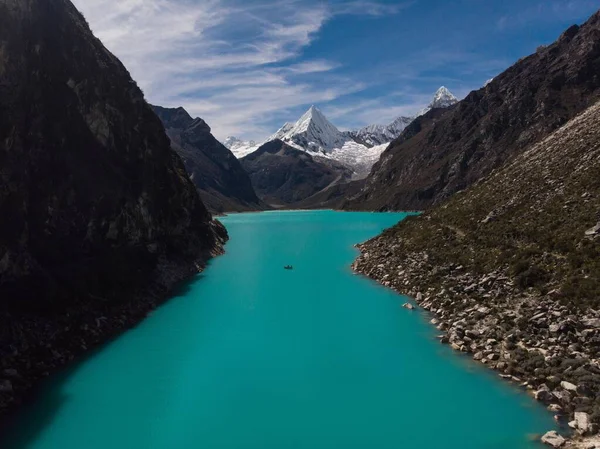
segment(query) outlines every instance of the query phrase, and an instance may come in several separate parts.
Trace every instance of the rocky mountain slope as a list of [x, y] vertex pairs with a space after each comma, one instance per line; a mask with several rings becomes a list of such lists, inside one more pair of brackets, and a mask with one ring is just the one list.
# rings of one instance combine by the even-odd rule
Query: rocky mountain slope
[[250, 179], [232, 152], [214, 138], [208, 125], [200, 118], [193, 119], [183, 108], [177, 108], [171, 109], [153, 105], [153, 109], [163, 123], [174, 149], [180, 156], [205, 205], [213, 212], [260, 210], [264, 208], [253, 189]]
[[364, 186], [365, 179], [360, 179], [342, 183], [335, 183], [316, 193], [298, 202], [292, 204], [290, 208], [299, 209], [330, 209], [339, 210], [346, 199], [358, 194]]
[[[600, 102], [596, 104], [537, 144], [533, 145], [482, 181], [421, 216], [410, 218], [360, 247], [361, 255], [354, 265], [355, 269], [401, 292], [411, 294], [420, 306], [432, 314], [431, 321], [442, 333], [440, 339], [501, 373], [507, 379], [520, 383], [581, 435], [597, 433], [600, 418]], [[551, 434], [544, 439], [561, 443], [562, 439]]]
[[344, 206], [350, 209], [424, 209], [469, 186], [546, 136], [593, 103], [600, 95], [600, 11], [581, 26], [574, 26], [565, 31], [555, 43], [546, 47], [540, 47], [536, 53], [519, 61], [480, 90], [472, 92], [462, 101], [440, 114], [439, 110], [433, 109], [407, 127], [399, 138], [392, 143], [375, 166], [360, 197]]
[[332, 185], [348, 182], [352, 176], [352, 171], [336, 162], [325, 158], [320, 158], [307, 152], [292, 147], [277, 139], [262, 145], [257, 151], [240, 159], [243, 168], [247, 171], [258, 194], [265, 202], [275, 207], [289, 206], [310, 197]]
[[207, 258], [221, 252], [226, 232], [204, 207], [177, 154], [172, 151], [163, 127], [123, 65], [93, 36], [84, 18], [68, 0], [1, 0], [0, 5], [0, 217], [0, 331], [0, 415], [19, 401], [36, 380], [144, 317], [165, 296], [174, 283], [198, 271]]

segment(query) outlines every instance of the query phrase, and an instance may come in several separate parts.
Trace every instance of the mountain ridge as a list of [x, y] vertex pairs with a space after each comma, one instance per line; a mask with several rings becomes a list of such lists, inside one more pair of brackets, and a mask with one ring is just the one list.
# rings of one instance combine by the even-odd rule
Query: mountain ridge
[[222, 253], [227, 231], [205, 208], [176, 153], [172, 150], [162, 124], [121, 62], [93, 35], [86, 21], [69, 0], [15, 0], [0, 2], [0, 186], [0, 286], [0, 414], [18, 405], [39, 380], [144, 318], [150, 310], [166, 298], [174, 285], [198, 272], [210, 257]]
[[260, 146], [258, 150], [240, 159], [240, 163], [249, 175], [255, 189], [263, 201], [274, 207], [293, 207], [294, 204], [304, 200], [333, 185], [349, 181], [352, 176], [352, 171], [333, 160], [317, 156], [309, 152], [298, 149], [279, 139], [274, 139]]
[[[344, 164], [355, 171], [355, 178], [363, 178], [368, 175], [372, 167], [388, 144], [400, 135], [403, 130], [419, 115], [413, 117], [399, 116], [387, 125], [369, 125], [358, 130], [348, 131], [341, 131], [325, 117], [325, 115], [314, 104], [294, 123], [287, 122], [275, 133], [266, 140], [263, 144], [272, 140], [279, 139], [298, 149], [335, 160]], [[255, 151], [262, 145], [252, 141], [246, 143], [235, 137], [231, 136], [226, 139], [226, 144], [239, 159]], [[437, 90], [428, 106], [422, 111], [450, 106], [458, 100], [443, 86]]]
[[[598, 369], [600, 320], [600, 264], [600, 100], [596, 103], [477, 183], [417, 217], [412, 217], [359, 246], [361, 254], [352, 267], [358, 271], [399, 292], [413, 297], [418, 305], [428, 312], [441, 334], [440, 341], [497, 371], [505, 379], [528, 387], [535, 398], [576, 431], [566, 437], [577, 438], [596, 433], [600, 422], [600, 373]], [[584, 440], [581, 445], [564, 447], [589, 447]]]
[[254, 191], [250, 179], [233, 153], [217, 140], [211, 133], [210, 126], [200, 118], [192, 118], [184, 108], [165, 108], [158, 106], [151, 106], [161, 120], [171, 141], [172, 147], [180, 156], [203, 201], [211, 211], [218, 213], [237, 211], [261, 210], [265, 208]]
[[600, 95], [600, 16], [600, 10], [581, 26], [574, 26], [565, 31], [556, 42], [519, 61], [481, 88], [472, 92], [460, 102], [444, 110], [432, 109], [409, 125], [397, 139], [393, 141], [373, 167], [361, 194], [344, 205], [345, 209], [374, 210], [420, 210], [439, 203], [482, 178], [533, 143], [546, 136], [594, 102]]

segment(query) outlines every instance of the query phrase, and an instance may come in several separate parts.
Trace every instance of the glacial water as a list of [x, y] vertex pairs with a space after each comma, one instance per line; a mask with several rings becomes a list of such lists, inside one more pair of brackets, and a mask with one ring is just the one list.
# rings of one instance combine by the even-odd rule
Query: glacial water
[[[519, 390], [468, 359], [439, 344], [425, 314], [401, 308], [405, 298], [361, 276], [353, 275], [349, 266], [358, 251], [351, 245], [365, 240], [404, 218], [404, 214], [316, 212], [277, 212], [231, 215], [223, 219], [231, 236], [226, 255], [213, 260], [207, 270], [143, 322], [84, 361], [48, 382], [40, 399], [28, 410], [24, 410], [9, 440], [0, 443], [0, 447], [14, 449], [476, 449], [521, 449], [539, 447], [532, 437], [554, 427], [550, 414]], [[288, 263], [295, 267], [289, 272], [282, 268]]]

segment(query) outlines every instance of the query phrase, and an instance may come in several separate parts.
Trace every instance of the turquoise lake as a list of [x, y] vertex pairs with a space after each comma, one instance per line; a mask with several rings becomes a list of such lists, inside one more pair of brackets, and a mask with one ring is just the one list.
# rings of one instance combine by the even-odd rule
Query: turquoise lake
[[[352, 246], [373, 236], [404, 218], [405, 214], [348, 213], [325, 211], [235, 214], [222, 218], [230, 233], [225, 255], [214, 259], [203, 273], [138, 326], [50, 382], [35, 405], [23, 412], [9, 441], [0, 442], [1, 448], [54, 449], [493, 449], [525, 449], [540, 447], [531, 437], [556, 427], [550, 414], [518, 388], [499, 379], [497, 375], [439, 344], [426, 314], [402, 309], [403, 297], [351, 271], [350, 266], [358, 251]], [[295, 266], [293, 271], [282, 270], [287, 263]]]

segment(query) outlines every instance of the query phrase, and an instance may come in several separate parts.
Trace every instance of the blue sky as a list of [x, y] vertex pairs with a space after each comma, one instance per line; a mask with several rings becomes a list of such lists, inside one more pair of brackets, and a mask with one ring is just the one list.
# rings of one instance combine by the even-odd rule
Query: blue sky
[[541, 45], [551, 43], [571, 24], [584, 22], [600, 5], [597, 0], [344, 0], [330, 1], [302, 0], [73, 0], [77, 7], [84, 13], [96, 35], [122, 60], [144, 91], [148, 101], [167, 107], [184, 106], [192, 115], [204, 118], [220, 140], [231, 134], [246, 139], [260, 140], [275, 132], [285, 121], [294, 121], [313, 103], [342, 130], [374, 123], [388, 123], [397, 116], [413, 114], [427, 104], [437, 88], [443, 84], [461, 98]]

